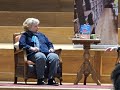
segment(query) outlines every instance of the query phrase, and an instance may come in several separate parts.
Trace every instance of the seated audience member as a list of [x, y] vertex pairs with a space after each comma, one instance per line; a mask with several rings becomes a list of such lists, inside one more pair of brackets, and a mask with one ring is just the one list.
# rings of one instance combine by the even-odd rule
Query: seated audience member
[[120, 90], [120, 63], [117, 63], [114, 69], [111, 74], [111, 79], [113, 83], [114, 87], [115, 90]]
[[44, 80], [44, 74], [45, 70], [46, 62], [49, 63], [49, 70], [48, 81], [48, 85], [57, 85], [59, 84], [55, 81], [54, 76], [57, 72], [57, 69], [59, 61], [59, 57], [55, 52], [54, 54], [54, 49], [53, 45], [49, 40], [43, 33], [39, 32], [38, 32], [40, 21], [38, 19], [34, 18], [27, 18], [23, 23], [23, 27], [25, 32], [22, 34], [19, 42], [19, 46], [20, 50], [22, 48], [26, 49], [27, 53], [27, 59], [30, 60], [35, 63], [36, 69], [37, 79], [37, 83], [38, 85], [42, 85], [46, 84]]
[[[120, 62], [118, 62], [113, 70], [111, 74], [111, 79], [113, 83], [114, 87], [115, 90], [120, 90]], [[115, 51], [120, 50], [120, 47], [116, 47], [118, 46], [114, 47], [110, 47], [105, 50], [107, 51]]]

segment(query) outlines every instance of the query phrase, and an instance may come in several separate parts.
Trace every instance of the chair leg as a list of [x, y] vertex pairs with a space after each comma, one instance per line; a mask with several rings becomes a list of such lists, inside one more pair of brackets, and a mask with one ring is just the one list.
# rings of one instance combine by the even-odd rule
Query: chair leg
[[62, 77], [59, 78], [60, 82], [60, 85], [62, 85], [62, 81], [63, 81]]
[[14, 84], [17, 84], [17, 77], [14, 77]]
[[25, 84], [27, 84], [27, 79], [25, 79]]

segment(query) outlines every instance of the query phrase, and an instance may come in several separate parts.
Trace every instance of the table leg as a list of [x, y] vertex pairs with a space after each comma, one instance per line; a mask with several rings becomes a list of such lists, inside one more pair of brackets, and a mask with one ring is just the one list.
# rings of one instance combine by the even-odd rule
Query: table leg
[[79, 70], [77, 73], [77, 75], [76, 79], [74, 83], [75, 85], [78, 84], [81, 79], [82, 79], [82, 78], [84, 74], [84, 85], [86, 85], [86, 81], [88, 76], [89, 76], [91, 68], [90, 70], [89, 66], [90, 68], [89, 63], [89, 61], [84, 61]]
[[80, 68], [77, 74], [76, 80], [75, 80], [74, 84], [78, 84], [78, 83], [82, 78], [83, 74], [84, 76], [84, 85], [86, 85], [86, 81], [88, 76], [89, 76], [90, 72], [89, 66], [88, 63], [89, 65], [89, 60], [90, 54], [89, 53], [89, 49], [85, 49], [84, 51], [83, 58], [84, 59], [83, 63]]
[[82, 79], [83, 74], [84, 76], [84, 85], [86, 85], [87, 77], [91, 74], [92, 79], [98, 84], [96, 85], [101, 85], [101, 84], [98, 78], [97, 77], [96, 73], [94, 69], [90, 63], [89, 58], [90, 60], [90, 57], [89, 48], [83, 48], [85, 49], [84, 52], [83, 56], [84, 60], [84, 61], [79, 70], [77, 74], [77, 75], [76, 79], [74, 83], [75, 85], [79, 83], [78, 82]]
[[84, 85], [86, 85], [87, 78], [89, 75], [90, 74], [86, 74], [85, 76], [84, 74]]
[[98, 84], [96, 85], [101, 85], [101, 84], [96, 74], [96, 71], [95, 70], [90, 63], [89, 61], [89, 66], [92, 79]]
[[74, 83], [76, 86], [81, 79], [82, 79], [83, 73], [83, 68], [84, 70], [83, 64], [77, 73], [77, 76], [75, 81]]

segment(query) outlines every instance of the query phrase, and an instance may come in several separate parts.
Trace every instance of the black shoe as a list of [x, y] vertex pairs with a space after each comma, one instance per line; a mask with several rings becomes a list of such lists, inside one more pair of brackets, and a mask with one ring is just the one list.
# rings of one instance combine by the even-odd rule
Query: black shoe
[[38, 85], [45, 85], [46, 84], [43, 78], [42, 79], [38, 79], [37, 84]]
[[60, 85], [53, 79], [49, 79], [48, 81], [48, 85], [52, 85], [56, 86]]

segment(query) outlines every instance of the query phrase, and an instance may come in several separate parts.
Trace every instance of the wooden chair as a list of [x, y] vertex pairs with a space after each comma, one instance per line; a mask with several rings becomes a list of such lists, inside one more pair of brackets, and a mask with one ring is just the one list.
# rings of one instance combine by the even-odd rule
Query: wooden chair
[[[37, 79], [36, 75], [35, 66], [35, 65], [32, 61], [28, 60], [27, 61], [26, 50], [25, 49], [21, 49], [21, 50], [17, 48], [16, 49], [14, 45], [14, 59], [15, 67], [14, 80], [14, 84], [17, 84], [17, 78], [20, 77], [24, 78], [25, 84], [27, 84], [27, 80], [30, 78]], [[57, 49], [59, 50], [55, 50], [55, 53], [59, 55], [60, 59], [59, 61], [59, 65], [56, 76], [54, 77], [57, 78], [58, 78], [60, 82], [60, 85], [62, 85], [62, 64], [61, 53], [62, 49]], [[14, 44], [18, 42], [20, 38], [22, 33], [16, 33], [14, 34], [13, 35], [13, 44], [16, 45]], [[46, 68], [45, 73], [45, 77], [47, 77], [49, 72], [48, 71], [49, 68]]]

